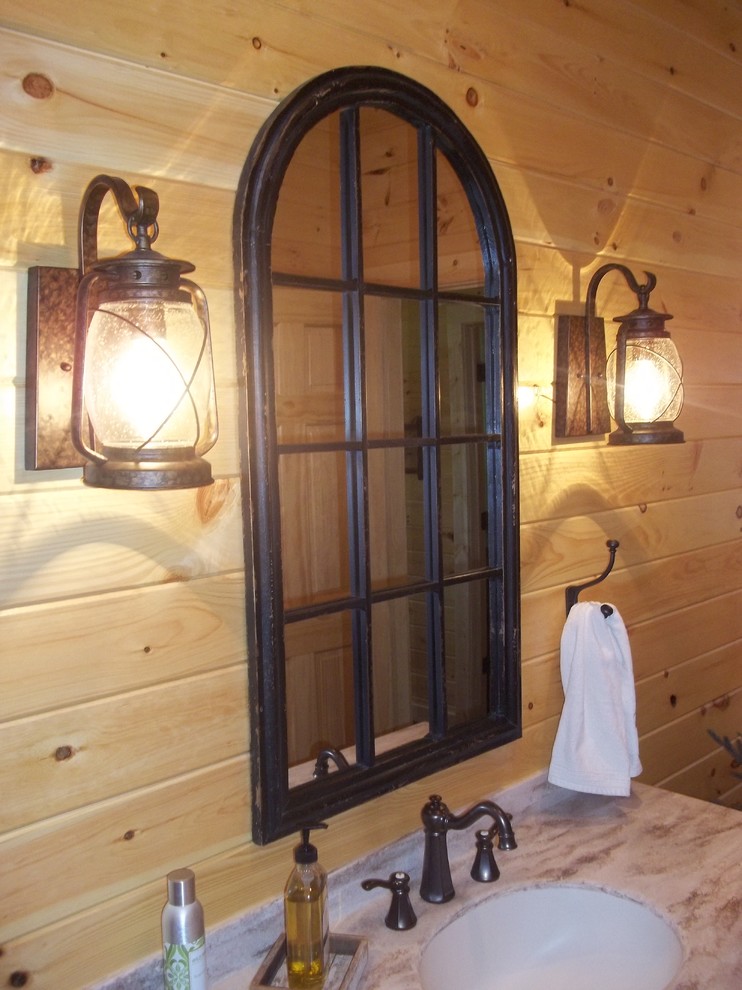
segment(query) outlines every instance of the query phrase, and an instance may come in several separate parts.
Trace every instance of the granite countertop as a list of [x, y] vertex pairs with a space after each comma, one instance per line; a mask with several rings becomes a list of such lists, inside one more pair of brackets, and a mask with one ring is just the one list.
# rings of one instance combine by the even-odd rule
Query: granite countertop
[[[468, 876], [473, 858], [472, 833], [449, 835], [449, 850], [456, 897], [446, 905], [429, 905], [413, 897], [419, 924], [407, 933], [388, 932], [383, 923], [387, 902], [377, 895], [373, 909], [367, 905], [343, 921], [344, 931], [363, 933], [369, 938], [369, 959], [363, 990], [412, 990], [420, 987], [418, 968], [421, 950], [439, 929], [471, 905], [508, 890], [540, 883], [581, 883], [621, 893], [648, 904], [673, 924], [682, 942], [686, 957], [680, 974], [671, 985], [675, 990], [740, 990], [742, 983], [742, 817], [740, 812], [641, 785], [633, 785], [630, 798], [610, 798], [571, 792], [549, 784], [542, 777], [493, 798], [512, 814], [518, 850], [496, 853], [501, 876], [495, 884], [477, 884]], [[386, 867], [404, 869], [420, 882], [422, 839], [420, 835], [416, 858], [404, 861], [393, 858], [377, 867], [383, 877]]]
[[[474, 829], [448, 835], [449, 852], [456, 897], [446, 905], [427, 905], [418, 895], [423, 849], [422, 829], [330, 875], [330, 920], [333, 931], [362, 935], [368, 940], [368, 962], [362, 985], [365, 990], [420, 990], [418, 968], [421, 952], [433, 935], [469, 906], [508, 890], [545, 883], [583, 884], [618, 892], [649, 905], [674, 926], [682, 941], [685, 958], [680, 974], [670, 986], [675, 990], [738, 990], [742, 985], [742, 813], [637, 783], [627, 799], [574, 793], [550, 784], [541, 775], [498, 794], [488, 795], [512, 815], [518, 849], [495, 853], [502, 877], [494, 884], [476, 884], [469, 876], [474, 850]], [[260, 963], [282, 929], [282, 902], [280, 897], [270, 904], [207, 933], [207, 954], [211, 990], [246, 990]], [[383, 925], [391, 895], [385, 890], [363, 891], [359, 881], [369, 877], [384, 878], [399, 869], [411, 875], [412, 903], [418, 919], [415, 929], [394, 933]], [[161, 983], [156, 960], [143, 969], [105, 985], [110, 990], [159, 990]]]

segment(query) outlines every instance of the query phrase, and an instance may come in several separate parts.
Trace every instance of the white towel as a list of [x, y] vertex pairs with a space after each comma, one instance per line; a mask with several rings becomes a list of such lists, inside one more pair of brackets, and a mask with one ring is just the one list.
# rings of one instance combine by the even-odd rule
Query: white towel
[[561, 675], [565, 701], [553, 749], [548, 781], [576, 791], [607, 795], [626, 796], [630, 795], [630, 778], [642, 773], [638, 748], [635, 689], [631, 654], [627, 632], [617, 608], [606, 618], [598, 602], [579, 602], [570, 609], [561, 638]]

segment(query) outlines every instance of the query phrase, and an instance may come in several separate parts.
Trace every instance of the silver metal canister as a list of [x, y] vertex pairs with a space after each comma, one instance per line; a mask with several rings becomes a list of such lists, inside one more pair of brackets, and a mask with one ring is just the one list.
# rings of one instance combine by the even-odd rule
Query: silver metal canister
[[195, 875], [190, 869], [183, 868], [170, 872], [167, 877], [168, 900], [162, 911], [162, 925], [164, 984], [165, 990], [207, 990], [204, 916], [202, 906], [196, 898]]

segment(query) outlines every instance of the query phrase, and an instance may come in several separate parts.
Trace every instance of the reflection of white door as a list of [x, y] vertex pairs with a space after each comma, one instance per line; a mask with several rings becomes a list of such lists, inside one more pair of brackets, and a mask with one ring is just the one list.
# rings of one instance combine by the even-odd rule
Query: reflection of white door
[[[279, 458], [284, 605], [290, 608], [350, 594], [345, 453], [339, 452], [283, 454]], [[310, 760], [325, 745], [340, 749], [354, 744], [353, 670], [350, 620], [348, 615], [340, 626], [326, 619], [321, 637], [317, 632], [319, 620], [288, 623], [285, 632], [289, 764]], [[341, 440], [345, 437], [341, 328], [293, 316], [275, 324], [274, 356], [279, 442], [294, 444]], [[369, 457], [368, 494], [371, 574], [375, 584], [397, 583], [407, 574], [404, 450], [398, 449], [372, 451]], [[376, 735], [410, 724], [409, 627], [405, 600], [373, 607], [374, 725]], [[366, 385], [369, 409], [375, 410], [368, 431], [375, 436], [395, 436], [404, 433], [400, 349], [399, 303], [381, 299], [367, 316]]]
[[326, 746], [342, 749], [352, 745], [354, 737], [353, 669], [350, 642], [350, 624], [347, 615], [331, 615], [287, 625], [285, 632], [287, 713], [287, 735], [289, 766], [315, 759], [318, 751]]
[[[341, 453], [282, 454], [279, 460], [284, 606], [290, 608], [348, 593], [347, 508], [345, 494], [345, 456]], [[344, 748], [354, 743], [353, 667], [350, 622], [336, 615], [285, 625], [285, 648], [289, 766], [312, 759], [322, 747]], [[274, 332], [274, 357], [278, 432], [280, 443], [307, 443], [341, 439], [343, 435], [342, 342], [340, 327], [322, 323], [293, 319], [277, 322]], [[302, 294], [302, 303], [308, 308], [312, 295]]]

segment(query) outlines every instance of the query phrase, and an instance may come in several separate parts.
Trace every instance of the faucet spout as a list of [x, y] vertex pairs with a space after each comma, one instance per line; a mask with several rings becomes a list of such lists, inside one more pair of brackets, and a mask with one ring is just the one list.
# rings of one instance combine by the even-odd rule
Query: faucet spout
[[517, 847], [509, 816], [494, 802], [487, 800], [483, 800], [461, 815], [452, 817], [448, 827], [457, 830], [465, 829], [483, 817], [490, 817], [497, 829], [498, 837], [498, 848], [505, 850], [511, 850]]
[[490, 817], [497, 829], [499, 849], [510, 850], [517, 847], [509, 817], [497, 804], [488, 800], [483, 800], [459, 816], [452, 814], [439, 795], [432, 795], [421, 811], [425, 840], [420, 896], [429, 903], [444, 903], [453, 898], [455, 893], [451, 877], [447, 845], [447, 834], [450, 828], [457, 831], [465, 829], [483, 817]]

